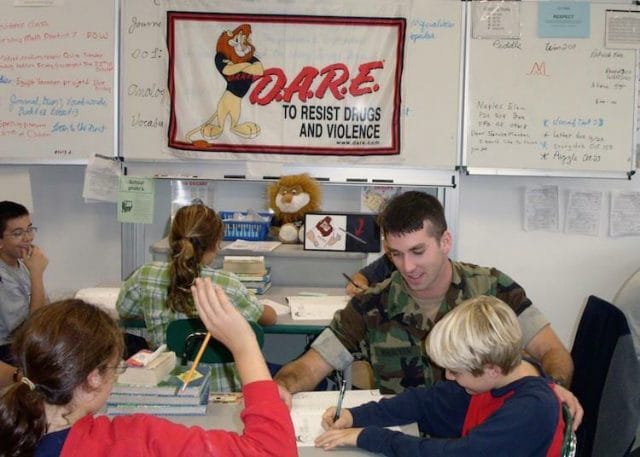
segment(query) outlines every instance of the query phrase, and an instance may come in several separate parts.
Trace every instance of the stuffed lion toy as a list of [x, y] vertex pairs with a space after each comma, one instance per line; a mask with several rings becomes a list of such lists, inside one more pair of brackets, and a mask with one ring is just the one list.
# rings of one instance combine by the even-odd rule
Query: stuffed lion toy
[[295, 243], [302, 242], [304, 218], [306, 213], [319, 211], [321, 202], [321, 189], [318, 183], [306, 173], [302, 174], [282, 176], [278, 181], [267, 187], [269, 207], [274, 213], [274, 227], [271, 233], [284, 243]]

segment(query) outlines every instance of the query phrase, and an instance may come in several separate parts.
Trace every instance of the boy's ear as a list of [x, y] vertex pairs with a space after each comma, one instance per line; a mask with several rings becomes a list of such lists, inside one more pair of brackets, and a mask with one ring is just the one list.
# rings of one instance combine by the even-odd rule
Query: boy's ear
[[486, 374], [493, 378], [497, 377], [502, 375], [502, 371], [500, 367], [494, 364], [486, 364], [484, 368]]

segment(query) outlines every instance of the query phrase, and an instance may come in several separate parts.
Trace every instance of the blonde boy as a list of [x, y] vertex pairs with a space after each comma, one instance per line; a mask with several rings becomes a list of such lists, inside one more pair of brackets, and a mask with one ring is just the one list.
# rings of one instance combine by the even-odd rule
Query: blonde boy
[[[430, 388], [409, 389], [395, 397], [344, 410], [337, 421], [333, 422], [334, 408], [330, 408], [323, 414], [323, 426], [328, 430], [316, 439], [316, 446], [328, 449], [338, 446], [349, 445], [390, 456], [490, 455], [495, 456], [560, 456], [564, 427], [561, 403], [554, 393], [551, 380], [540, 376], [538, 367], [522, 359], [522, 333], [514, 312], [496, 297], [480, 296], [462, 303], [437, 323], [426, 340], [426, 349], [432, 361], [445, 369], [447, 381], [437, 383]], [[421, 432], [426, 438], [411, 436], [384, 428], [388, 426], [408, 424], [416, 421]]]

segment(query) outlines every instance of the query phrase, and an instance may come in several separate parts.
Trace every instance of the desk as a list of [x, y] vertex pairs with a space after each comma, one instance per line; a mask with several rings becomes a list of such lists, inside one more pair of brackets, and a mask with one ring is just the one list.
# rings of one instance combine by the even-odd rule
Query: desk
[[[263, 327], [265, 334], [299, 334], [313, 336], [318, 334], [330, 323], [330, 319], [322, 320], [294, 320], [289, 313], [285, 315], [278, 315], [278, 321], [275, 325]], [[259, 300], [265, 298], [286, 305], [286, 296], [298, 295], [303, 292], [332, 295], [344, 295], [346, 289], [342, 288], [320, 287], [282, 287], [274, 286], [265, 295], [255, 295]], [[120, 320], [122, 327], [127, 328], [145, 328], [144, 319], [133, 318]], [[113, 310], [105, 308], [109, 311], [115, 311], [115, 303]]]
[[[237, 403], [210, 403], [208, 407], [206, 416], [166, 416], [165, 418], [171, 421], [184, 424], [190, 426], [196, 425], [208, 429], [213, 428], [240, 432], [244, 427], [240, 418], [240, 413], [242, 409], [242, 402]], [[331, 451], [326, 451], [312, 447], [298, 447], [300, 457], [342, 457], [371, 456], [379, 456], [382, 454], [375, 454], [355, 448], [342, 448]], [[400, 428], [405, 432], [417, 435], [417, 426], [414, 424]]]
[[[330, 323], [331, 319], [319, 320], [293, 320], [290, 314], [278, 315], [278, 322], [273, 326], [263, 326], [265, 333], [294, 334], [304, 334], [313, 336], [319, 333]], [[259, 299], [264, 298], [269, 299], [282, 304], [286, 304], [286, 296], [299, 295], [304, 292], [316, 294], [337, 295], [344, 295], [346, 290], [342, 287], [315, 287], [289, 286], [287, 287], [273, 286], [266, 294], [257, 296]]]
[[[264, 351], [267, 359], [274, 363], [282, 364], [294, 359], [299, 356], [313, 338], [321, 332], [329, 323], [331, 319], [321, 320], [293, 320], [290, 314], [278, 315], [278, 321], [275, 325], [263, 327], [265, 334], [269, 335], [265, 341]], [[336, 295], [344, 295], [345, 291], [343, 287], [311, 287], [291, 286], [287, 287], [273, 286], [265, 295], [257, 295], [258, 299], [266, 298], [282, 304], [286, 304], [286, 296], [297, 295], [303, 292], [319, 294]], [[120, 325], [128, 332], [140, 336], [145, 337], [145, 324], [143, 319], [127, 319], [120, 321]], [[117, 315], [115, 308], [115, 301], [111, 302], [96, 302], [111, 314]]]

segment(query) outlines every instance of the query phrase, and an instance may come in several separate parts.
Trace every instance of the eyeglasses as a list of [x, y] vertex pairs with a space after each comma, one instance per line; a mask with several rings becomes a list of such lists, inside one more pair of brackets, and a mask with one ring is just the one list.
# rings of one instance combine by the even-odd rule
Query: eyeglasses
[[17, 229], [7, 234], [7, 236], [8, 236], [14, 239], [21, 239], [28, 235], [29, 236], [34, 236], [38, 229], [37, 227], [32, 226], [25, 229]]

